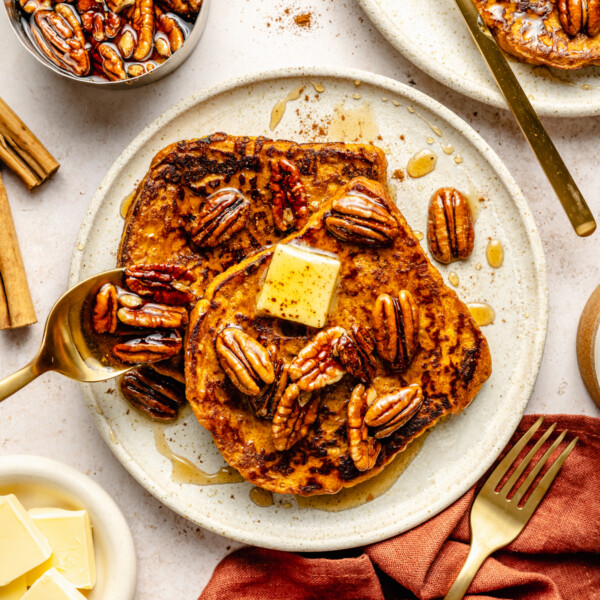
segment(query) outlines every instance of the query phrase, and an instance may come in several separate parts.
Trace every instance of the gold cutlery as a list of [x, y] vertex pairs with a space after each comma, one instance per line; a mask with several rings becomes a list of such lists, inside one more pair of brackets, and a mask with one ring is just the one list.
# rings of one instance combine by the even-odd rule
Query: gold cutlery
[[483, 485], [472, 505], [470, 515], [471, 545], [467, 560], [446, 596], [443, 600], [461, 600], [483, 562], [494, 552], [512, 542], [522, 531], [550, 487], [566, 459], [578, 442], [578, 438], [573, 439], [552, 464], [528, 497], [524, 504], [520, 505], [521, 501], [553, 453], [563, 440], [568, 430], [563, 431], [550, 446], [516, 490], [509, 500], [508, 495], [540, 449], [554, 431], [556, 423], [549, 427], [519, 464], [499, 491], [496, 490], [528, 442], [543, 422], [544, 417], [540, 417], [506, 455]]
[[94, 276], [83, 281], [68, 291], [56, 302], [47, 319], [40, 349], [32, 361], [20, 370], [0, 381], [0, 402], [45, 372], [56, 371], [78, 381], [89, 382], [103, 381], [119, 375], [129, 370], [133, 365], [127, 366], [117, 362], [104, 355], [84, 328], [84, 307], [87, 299], [94, 296], [105, 283], [121, 284], [123, 269], [115, 269]]
[[481, 19], [479, 13], [472, 0], [455, 0], [475, 42], [493, 75], [499, 88], [557, 195], [577, 235], [584, 237], [592, 234], [596, 228], [596, 223], [586, 202], [548, 134], [545, 129], [490, 31]]

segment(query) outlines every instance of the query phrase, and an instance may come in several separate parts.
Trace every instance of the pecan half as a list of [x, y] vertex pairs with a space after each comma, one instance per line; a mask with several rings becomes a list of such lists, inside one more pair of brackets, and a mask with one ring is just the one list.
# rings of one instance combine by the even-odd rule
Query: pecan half
[[178, 415], [179, 408], [185, 404], [185, 385], [175, 380], [158, 374], [154, 369], [146, 367], [139, 367], [131, 370], [121, 378], [120, 387], [123, 394], [130, 404], [153, 420], [163, 422], [172, 422]]
[[281, 158], [276, 162], [271, 163], [270, 188], [272, 192], [273, 216], [276, 227], [282, 232], [286, 232], [292, 229], [301, 229], [306, 223], [308, 219], [308, 208], [307, 195], [298, 170], [294, 164], [285, 158]]
[[412, 384], [395, 392], [383, 395], [372, 402], [364, 417], [365, 424], [370, 427], [376, 428], [375, 435], [376, 440], [387, 437], [403, 426], [416, 415], [423, 403], [424, 398], [421, 387], [417, 384]]
[[371, 197], [351, 191], [348, 195], [334, 200], [331, 211], [325, 216], [325, 224], [330, 234], [343, 241], [371, 246], [382, 246], [390, 244], [398, 231], [398, 225], [395, 219], [390, 213], [384, 204]]
[[114, 81], [127, 79], [127, 75], [125, 71], [125, 67], [121, 57], [115, 48], [111, 44], [103, 43], [97, 47], [97, 51], [102, 60], [101, 61], [101, 68], [109, 80]]
[[23, 11], [29, 14], [32, 14], [38, 10], [45, 9], [50, 10], [52, 7], [52, 0], [19, 0], [19, 2]]
[[120, 13], [122, 11], [126, 8], [135, 4], [135, 0], [106, 0], [107, 5], [110, 10], [116, 14]]
[[581, 32], [584, 27], [584, 7], [588, 2], [585, 0], [558, 0], [559, 19], [562, 26], [566, 33], [571, 36], [574, 36]]
[[133, 56], [136, 61], [141, 61], [147, 59], [150, 55], [153, 49], [154, 44], [155, 24], [154, 4], [153, 0], [135, 0], [135, 6], [132, 21], [133, 26], [137, 34], [137, 44]]
[[114, 345], [112, 349], [113, 353], [123, 362], [129, 364], [149, 363], [164, 360], [178, 354], [182, 348], [182, 339], [180, 334], [175, 331], [167, 333], [155, 333], [142, 338], [133, 339], [126, 342]]
[[286, 389], [279, 402], [273, 419], [271, 431], [275, 449], [279, 451], [286, 451], [307, 435], [310, 428], [316, 419], [320, 400], [318, 396], [308, 399], [305, 403], [301, 402], [302, 393], [297, 384], [291, 384]]
[[372, 336], [368, 330], [361, 326], [353, 325], [350, 332], [346, 331], [341, 337], [338, 344], [337, 349], [340, 361], [344, 368], [361, 382], [366, 384], [370, 383], [375, 374], [376, 367], [373, 355], [375, 346]]
[[587, 16], [587, 32], [588, 36], [593, 37], [597, 36], [600, 32], [600, 0], [587, 0], [588, 7]]
[[55, 11], [49, 10], [37, 10], [33, 17], [35, 26], [31, 28], [32, 35], [45, 56], [55, 64], [77, 76], [86, 76], [90, 70], [90, 57], [81, 26], [71, 6], [64, 4], [56, 4]]
[[243, 393], [249, 396], [258, 396], [265, 384], [269, 385], [273, 383], [275, 376], [273, 364], [268, 351], [256, 340], [244, 331], [236, 327], [227, 327], [218, 334], [215, 345], [219, 363], [233, 384]]
[[314, 391], [337, 382], [343, 377], [346, 371], [337, 358], [337, 349], [338, 343], [345, 331], [342, 327], [332, 327], [318, 333], [299, 353], [289, 366], [289, 378], [295, 382], [301, 391]]
[[255, 413], [258, 417], [269, 419], [273, 418], [277, 407], [287, 387], [288, 381], [288, 370], [289, 366], [285, 364], [282, 360], [279, 360], [274, 367], [275, 377], [273, 383], [268, 386], [260, 396], [256, 397], [249, 397], [250, 403]]
[[[117, 46], [121, 54], [124, 59], [129, 59], [132, 55], [135, 49], [136, 41], [134, 32], [130, 29], [126, 29], [120, 36], [117, 42]], [[141, 67], [144, 72], [143, 65], [135, 65]], [[128, 71], [129, 73], [129, 68], [134, 65], [129, 65]]]
[[429, 206], [428, 229], [428, 238], [429, 248], [435, 259], [444, 264], [448, 264], [456, 260], [467, 260], [472, 253], [474, 245], [474, 230], [471, 209], [467, 200], [459, 191], [453, 188], [441, 188], [434, 193]]
[[172, 12], [185, 17], [192, 17], [198, 13], [202, 4], [202, 0], [158, 0], [161, 5], [168, 11]]
[[187, 310], [183, 307], [149, 303], [137, 308], [131, 308], [123, 307], [118, 310], [117, 315], [119, 320], [126, 325], [137, 327], [153, 329], [157, 328], [172, 329], [177, 329], [186, 325], [188, 321], [188, 315]]
[[177, 20], [171, 16], [162, 12], [157, 6], [155, 9], [156, 14], [157, 26], [160, 30], [157, 34], [155, 40], [155, 47], [157, 52], [162, 56], [167, 57], [178, 50], [183, 44], [185, 40], [184, 34]]
[[353, 389], [347, 410], [347, 433], [349, 453], [356, 467], [360, 471], [366, 471], [372, 468], [375, 464], [381, 449], [380, 443], [370, 436], [368, 428], [365, 422], [365, 415], [369, 407], [369, 401], [373, 400], [375, 393], [372, 389], [367, 390], [363, 384], [359, 384]]
[[246, 223], [250, 212], [250, 203], [239, 191], [231, 189], [225, 189], [209, 196], [201, 210], [191, 232], [193, 242], [199, 247], [205, 247], [214, 248], [227, 241], [246, 227]]
[[393, 298], [387, 294], [380, 294], [376, 300], [372, 313], [372, 322], [378, 354], [394, 368], [400, 371], [407, 370], [414, 358], [418, 349], [420, 320], [418, 307], [409, 291], [402, 289], [397, 298]]
[[189, 283], [195, 281], [195, 275], [184, 266], [175, 264], [149, 264], [145, 265], [135, 265], [125, 270], [127, 288], [145, 298], [152, 298], [156, 303], [183, 306], [189, 304], [195, 300], [195, 296], [189, 288]]
[[143, 303], [142, 298], [136, 294], [131, 293], [126, 291], [121, 288], [118, 288], [118, 301], [119, 305], [129, 308], [136, 308], [140, 307]]
[[83, 29], [92, 36], [95, 41], [102, 42], [115, 37], [118, 33], [122, 24], [121, 18], [115, 13], [110, 10], [106, 10], [103, 3], [96, 0], [77, 0], [77, 8], [80, 14]]
[[115, 333], [118, 323], [117, 314], [118, 308], [117, 304], [118, 300], [118, 292], [114, 285], [107, 283], [102, 286], [95, 298], [93, 307], [92, 318], [92, 325], [95, 332], [100, 334], [105, 333]]

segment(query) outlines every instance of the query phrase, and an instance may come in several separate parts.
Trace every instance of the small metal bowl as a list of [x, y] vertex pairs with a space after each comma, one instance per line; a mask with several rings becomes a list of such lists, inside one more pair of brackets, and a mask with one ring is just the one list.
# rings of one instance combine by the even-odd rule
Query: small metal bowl
[[59, 68], [46, 58], [35, 46], [25, 31], [17, 4], [18, 0], [3, 0], [13, 30], [23, 45], [34, 58], [60, 76], [86, 84], [96, 86], [101, 86], [106, 89], [117, 89], [141, 87], [157, 81], [179, 67], [190, 55], [198, 43], [205, 28], [208, 17], [210, 0], [203, 0], [202, 5], [191, 32], [181, 48], [175, 52], [163, 63], [150, 72], [140, 76], [120, 81], [110, 81], [99, 78], [78, 77]]

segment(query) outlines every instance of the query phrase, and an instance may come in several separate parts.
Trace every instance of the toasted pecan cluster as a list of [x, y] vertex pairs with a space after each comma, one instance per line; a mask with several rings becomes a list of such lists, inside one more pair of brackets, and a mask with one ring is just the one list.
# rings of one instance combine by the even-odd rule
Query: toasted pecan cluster
[[181, 0], [95, 0], [71, 0], [57, 3], [53, 0], [19, 0], [22, 13], [35, 43], [42, 54], [56, 66], [77, 77], [96, 76], [113, 81], [124, 80], [150, 72], [180, 48], [191, 30], [202, 0], [193, 0], [188, 3]]

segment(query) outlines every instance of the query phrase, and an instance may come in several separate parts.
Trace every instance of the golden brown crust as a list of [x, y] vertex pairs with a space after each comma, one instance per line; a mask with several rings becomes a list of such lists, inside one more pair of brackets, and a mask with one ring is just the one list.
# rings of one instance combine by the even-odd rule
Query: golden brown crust
[[[420, 321], [419, 349], [412, 364], [401, 375], [378, 360], [372, 387], [381, 395], [417, 382], [423, 390], [424, 400], [417, 414], [405, 425], [381, 441], [381, 450], [374, 467], [363, 473], [357, 469], [349, 453], [347, 437], [347, 404], [358, 380], [348, 375], [338, 382], [320, 390], [321, 399], [317, 418], [305, 438], [283, 453], [275, 450], [270, 421], [257, 418], [248, 403], [231, 384], [219, 363], [215, 350], [215, 336], [227, 326], [239, 326], [266, 347], [275, 347], [280, 358], [290, 363], [315, 335], [316, 331], [289, 333], [278, 319], [256, 316], [256, 298], [273, 254], [272, 248], [261, 251], [213, 280], [206, 292], [204, 304], [192, 312], [186, 348], [186, 382], [188, 399], [200, 423], [210, 430], [224, 458], [252, 483], [276, 492], [306, 495], [332, 493], [374, 476], [413, 440], [448, 414], [458, 414], [469, 404], [491, 373], [491, 359], [487, 343], [465, 306], [444, 283], [441, 276], [428, 260], [417, 239], [383, 186], [362, 180], [360, 184], [376, 191], [398, 224], [398, 233], [389, 245], [375, 248], [341, 240], [328, 232], [325, 222], [333, 201], [329, 201], [311, 218], [305, 230], [287, 239], [336, 254], [342, 263], [338, 295], [326, 326], [350, 330], [356, 325], [371, 328], [371, 312], [377, 297], [383, 293], [398, 295], [398, 290], [409, 290], [419, 307]], [[344, 187], [338, 193], [339, 198], [348, 191]]]
[[474, 0], [483, 20], [493, 33], [498, 43], [503, 50], [524, 62], [567, 70], [574, 70], [587, 66], [600, 64], [600, 36], [590, 37], [583, 32], [571, 37], [564, 29], [560, 20], [557, 0], [521, 0], [517, 1]]

